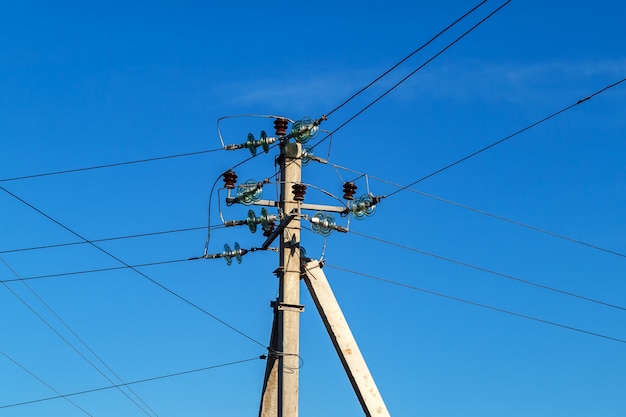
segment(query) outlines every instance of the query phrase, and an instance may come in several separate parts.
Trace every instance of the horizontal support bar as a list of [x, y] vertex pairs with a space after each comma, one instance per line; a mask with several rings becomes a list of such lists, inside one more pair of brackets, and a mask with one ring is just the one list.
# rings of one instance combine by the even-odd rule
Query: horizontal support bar
[[[339, 206], [323, 205], [303, 203], [299, 205], [302, 210], [323, 211], [328, 212], [345, 213], [349, 213], [349, 208], [344, 206]], [[279, 203], [275, 201], [271, 200], [259, 200], [251, 203], [250, 205], [264, 206], [269, 207], [278, 207]], [[240, 203], [234, 198], [227, 198], [226, 201], [229, 204], [233, 204]]]

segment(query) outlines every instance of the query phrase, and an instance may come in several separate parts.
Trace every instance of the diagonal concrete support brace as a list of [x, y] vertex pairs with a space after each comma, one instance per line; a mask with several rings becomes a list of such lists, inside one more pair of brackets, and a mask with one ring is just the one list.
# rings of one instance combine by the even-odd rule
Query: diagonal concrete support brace
[[390, 415], [355, 340], [323, 271], [319, 261], [312, 260], [304, 265], [305, 272], [304, 279], [340, 359], [362, 407], [367, 417], [389, 417]]

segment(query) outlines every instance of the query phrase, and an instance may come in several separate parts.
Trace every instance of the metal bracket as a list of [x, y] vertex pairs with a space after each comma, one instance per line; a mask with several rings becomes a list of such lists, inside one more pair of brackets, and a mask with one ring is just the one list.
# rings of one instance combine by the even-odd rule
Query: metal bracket
[[276, 310], [285, 311], [305, 312], [304, 311], [306, 306], [302, 305], [292, 304], [283, 303], [276, 301], [270, 301], [270, 306]]
[[[317, 204], [301, 203], [299, 207], [303, 210], [334, 212], [344, 214], [348, 214], [350, 210], [347, 206], [341, 206], [321, 205]], [[281, 205], [277, 202], [272, 200], [258, 200], [250, 203], [250, 205], [259, 206], [274, 207], [278, 207]], [[236, 198], [228, 197], [226, 200], [227, 205], [230, 205], [239, 203]]]
[[287, 215], [281, 222], [272, 233], [268, 236], [266, 240], [261, 247], [264, 250], [268, 248], [270, 244], [274, 241], [291, 221], [292, 220], [297, 216], [293, 215]]

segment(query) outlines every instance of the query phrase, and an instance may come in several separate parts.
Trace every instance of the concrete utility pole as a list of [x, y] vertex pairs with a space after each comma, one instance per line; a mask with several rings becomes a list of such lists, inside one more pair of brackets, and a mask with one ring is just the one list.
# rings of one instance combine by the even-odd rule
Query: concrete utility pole
[[[310, 221], [314, 232], [327, 236], [334, 230], [347, 233], [346, 227], [338, 226], [328, 212], [351, 215], [358, 219], [371, 215], [381, 198], [369, 193], [355, 199], [354, 195], [357, 187], [352, 181], [344, 183], [344, 199], [348, 202], [342, 206], [333, 206], [303, 203], [306, 186], [301, 182], [303, 154], [302, 143], [314, 137], [323, 118], [316, 121], [306, 118], [293, 123], [292, 132], [287, 135], [288, 119], [278, 117], [274, 122], [277, 137], [270, 138], [263, 130], [258, 141], [249, 133], [247, 143], [236, 145], [224, 145], [225, 150], [248, 148], [254, 156], [260, 146], [267, 153], [271, 143], [279, 142], [280, 153], [278, 160], [280, 167], [280, 201], [261, 200], [262, 182], [249, 181], [239, 186], [235, 198], [230, 193], [235, 187], [237, 176], [232, 169], [224, 173], [225, 188], [229, 190], [228, 204], [260, 205], [279, 208], [279, 215], [270, 215], [264, 207], [259, 218], [250, 209], [246, 220], [226, 221], [225, 226], [248, 225], [252, 233], [256, 232], [257, 224], [261, 224], [267, 238], [261, 247], [253, 249], [267, 250], [274, 240], [279, 238], [279, 267], [275, 272], [279, 280], [279, 292], [277, 300], [270, 303], [274, 309], [274, 315], [259, 413], [259, 417], [298, 417], [299, 379], [300, 358], [299, 353], [300, 314], [304, 311], [304, 306], [300, 305], [300, 281], [303, 276], [355, 392], [367, 417], [390, 417], [387, 409], [322, 270], [322, 263], [308, 259], [303, 270], [300, 241], [302, 218]], [[204, 254], [207, 259], [224, 258], [230, 266], [234, 258], [240, 263], [241, 257], [252, 250], [244, 250], [236, 242], [234, 250], [224, 244], [224, 252], [217, 254]], [[323, 163], [328, 162], [309, 153], [303, 157]], [[317, 212], [313, 216], [302, 214], [302, 210]], [[280, 224], [275, 225], [275, 220], [280, 220]]]
[[278, 353], [280, 399], [279, 404], [280, 410], [278, 416], [283, 417], [298, 417], [299, 368], [300, 364], [299, 349], [299, 332], [300, 314], [303, 309], [300, 305], [300, 210], [298, 197], [294, 191], [294, 184], [297, 188], [301, 182], [301, 145], [297, 143], [286, 142], [281, 147], [280, 163], [282, 176], [281, 181], [281, 204], [284, 215], [293, 216], [281, 233], [280, 246], [280, 264], [278, 272], [279, 282], [279, 297], [276, 307], [278, 311], [279, 335], [278, 342], [280, 349]]

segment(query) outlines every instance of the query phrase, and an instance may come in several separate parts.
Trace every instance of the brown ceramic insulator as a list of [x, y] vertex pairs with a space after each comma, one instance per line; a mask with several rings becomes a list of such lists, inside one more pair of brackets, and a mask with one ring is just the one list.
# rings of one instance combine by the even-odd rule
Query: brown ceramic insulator
[[292, 185], [292, 190], [294, 195], [293, 199], [296, 201], [304, 201], [304, 194], [306, 194], [306, 186], [303, 184], [297, 183]]
[[228, 170], [222, 174], [223, 176], [223, 180], [225, 184], [224, 187], [228, 189], [234, 189], [238, 177], [234, 171], [230, 170]]
[[283, 118], [279, 118], [274, 120], [274, 126], [276, 131], [276, 135], [279, 137], [285, 136], [287, 131], [288, 125], [288, 120]]
[[347, 200], [353, 200], [356, 192], [357, 188], [356, 184], [352, 182], [345, 182], [343, 186], [343, 190], [344, 194], [343, 198]]

